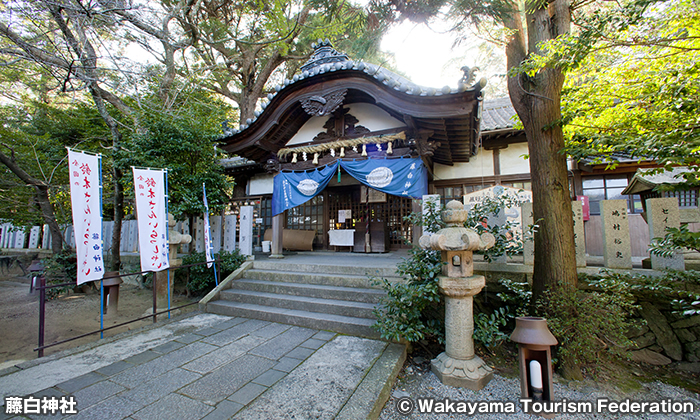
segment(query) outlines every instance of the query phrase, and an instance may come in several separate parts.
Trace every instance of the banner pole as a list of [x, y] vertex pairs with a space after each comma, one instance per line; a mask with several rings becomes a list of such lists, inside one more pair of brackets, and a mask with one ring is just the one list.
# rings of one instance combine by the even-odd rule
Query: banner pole
[[100, 339], [104, 339], [104, 330], [103, 332], [104, 326], [104, 292], [103, 281], [101, 278], [100, 283], [100, 330], [101, 328], [100, 335]]
[[166, 242], [168, 259], [167, 280], [168, 304], [168, 319], [172, 318], [171, 317], [171, 290], [170, 267], [169, 237], [169, 207], [168, 200], [169, 202], [168, 187], [168, 169], [164, 169], [165, 199], [165, 204], [166, 236]]
[[[103, 212], [102, 192], [103, 188], [102, 177], [102, 167], [101, 154], [97, 154], [98, 159], [99, 177], [99, 188], [100, 192], [99, 197], [100, 205], [99, 203], [100, 213], [100, 227], [101, 231], [100, 236], [102, 256], [104, 263], [104, 235]], [[104, 339], [104, 294], [103, 279], [100, 279], [100, 292], [101, 296], [100, 301], [100, 329], [102, 330], [100, 333], [100, 339]], [[104, 279], [104, 270], [103, 272], [103, 277]]]

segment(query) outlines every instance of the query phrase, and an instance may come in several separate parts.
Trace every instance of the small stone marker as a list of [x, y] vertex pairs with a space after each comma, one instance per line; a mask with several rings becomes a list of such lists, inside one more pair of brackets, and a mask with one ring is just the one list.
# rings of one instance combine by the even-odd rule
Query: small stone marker
[[[666, 198], [654, 198], [646, 200], [647, 220], [649, 226], [651, 239], [658, 238], [662, 238], [667, 234], [666, 227], [676, 228], [680, 228], [680, 215], [677, 198], [672, 197]], [[666, 269], [685, 270], [684, 256], [678, 249], [674, 255], [668, 258], [651, 254], [652, 269]]]
[[[487, 218], [487, 223], [489, 228], [492, 228], [494, 226], [499, 226], [501, 227], [506, 224], [507, 220], [506, 209], [502, 208], [497, 214], [491, 213]], [[492, 258], [492, 263], [507, 263], [507, 255], [505, 254]], [[468, 210], [472, 210], [469, 207]]]
[[[42, 247], [44, 249], [49, 249], [51, 246], [51, 236], [50, 229], [47, 223], [43, 226]], [[109, 247], [109, 244], [111, 244], [111, 231], [109, 231], [110, 233], [110, 242], [105, 242], [105, 247]]]
[[224, 231], [223, 246], [225, 251], [232, 252], [235, 250], [236, 238], [236, 215], [226, 215], [224, 218]]
[[586, 251], [585, 234], [583, 218], [583, 206], [581, 201], [572, 201], [572, 205], [574, 226], [574, 235], [576, 251], [576, 267], [586, 267]]
[[523, 233], [523, 257], [525, 265], [534, 265], [534, 240], [533, 236], [529, 231], [529, 226], [534, 224], [533, 202], [524, 202], [522, 206], [521, 216]]
[[29, 241], [28, 248], [37, 248], [38, 244], [40, 228], [39, 226], [35, 226], [31, 228]]
[[240, 206], [240, 234], [239, 245], [241, 254], [246, 255], [252, 255], [253, 224], [253, 206]]
[[196, 239], [195, 248], [196, 252], [204, 252], [204, 222], [202, 218], [197, 218], [195, 223], [196, 235], [197, 241]]
[[604, 256], [604, 265], [609, 268], [626, 269], [632, 269], [631, 254], [631, 249], [629, 229], [629, 223], [627, 215], [627, 200], [602, 200], [600, 204], [601, 219], [603, 228]]
[[221, 224], [222, 222], [222, 216], [211, 216], [210, 219], [211, 224], [210, 228], [211, 232], [211, 239], [213, 248], [213, 252], [218, 254], [221, 250], [222, 238], [221, 232], [222, 228]]

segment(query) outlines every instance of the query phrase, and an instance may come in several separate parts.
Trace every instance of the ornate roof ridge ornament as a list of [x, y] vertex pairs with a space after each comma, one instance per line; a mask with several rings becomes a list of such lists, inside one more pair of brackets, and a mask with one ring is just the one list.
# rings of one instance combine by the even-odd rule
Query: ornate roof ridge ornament
[[313, 95], [307, 98], [300, 100], [303, 109], [311, 116], [324, 116], [333, 113], [343, 102], [347, 93], [347, 89], [339, 89], [323, 95]]
[[318, 42], [312, 44], [312, 48], [314, 48], [314, 52], [306, 63], [300, 67], [302, 72], [311, 70], [312, 69], [328, 63], [334, 63], [350, 61], [349, 57], [345, 54], [334, 49], [332, 43], [327, 39], [324, 40], [318, 39]]

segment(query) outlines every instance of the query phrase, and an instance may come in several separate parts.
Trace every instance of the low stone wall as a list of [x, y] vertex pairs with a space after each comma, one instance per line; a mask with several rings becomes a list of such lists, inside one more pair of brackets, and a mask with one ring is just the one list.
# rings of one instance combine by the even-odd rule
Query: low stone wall
[[700, 362], [700, 315], [695, 315], [691, 317], [683, 317], [670, 311], [662, 311], [655, 305], [649, 302], [640, 302], [639, 317], [634, 319], [635, 327], [628, 331], [627, 335], [638, 347], [631, 350], [632, 360], [658, 365], [670, 364], [674, 361]]
[[[700, 314], [689, 317], [674, 313], [670, 307], [670, 299], [659, 296], [655, 297], [652, 292], [636, 297], [640, 300], [635, 303], [641, 307], [632, 319], [633, 327], [625, 334], [637, 346], [629, 349], [633, 361], [648, 363], [654, 365], [665, 365], [674, 362], [690, 362], [700, 370]], [[496, 302], [500, 302], [496, 295], [507, 290], [497, 280], [505, 278], [517, 282], [531, 281], [532, 268], [519, 264], [494, 264], [482, 263], [475, 265], [475, 272], [486, 276], [486, 287], [475, 299], [476, 312], [485, 308], [493, 307]], [[591, 275], [600, 274], [601, 268], [595, 267], [579, 268], [579, 272]], [[653, 270], [631, 270], [638, 274], [656, 276], [664, 273]], [[580, 282], [579, 287], [583, 289], [590, 288], [586, 283]], [[680, 284], [675, 286], [685, 289], [689, 286]], [[694, 286], [690, 291], [700, 293]], [[609, 270], [628, 272], [630, 270]]]

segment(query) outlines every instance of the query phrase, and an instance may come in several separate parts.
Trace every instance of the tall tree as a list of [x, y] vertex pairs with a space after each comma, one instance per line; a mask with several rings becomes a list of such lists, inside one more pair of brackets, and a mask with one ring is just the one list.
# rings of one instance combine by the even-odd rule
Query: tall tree
[[360, 57], [377, 53], [381, 27], [369, 27], [366, 16], [362, 9], [343, 1], [284, 0], [273, 2], [232, 2], [224, 0], [199, 0], [179, 9], [179, 20], [185, 33], [189, 38], [195, 60], [188, 60], [188, 67], [185, 71], [190, 75], [199, 75], [203, 86], [233, 101], [238, 105], [240, 123], [244, 124], [247, 119], [253, 118], [258, 100], [271, 90], [268, 82], [273, 80], [279, 83], [290, 77], [311, 52], [310, 44], [318, 38], [329, 38], [337, 47]]
[[[0, 53], [10, 62], [17, 59], [30, 61], [46, 68], [57, 78], [62, 79], [62, 91], [87, 90], [101, 118], [110, 131], [112, 140], [111, 153], [118, 155], [122, 152], [124, 123], [120, 118], [130, 122], [126, 127], [128, 132], [141, 130], [138, 115], [125, 99], [132, 91], [137, 90], [138, 79], [125, 77], [119, 61], [110, 53], [110, 47], [119, 46], [115, 37], [127, 25], [161, 43], [165, 52], [162, 59], [167, 70], [161, 80], [161, 96], [166, 97], [173, 78], [174, 71], [169, 65], [174, 66], [173, 52], [183, 46], [172, 39], [168, 30], [169, 21], [174, 17], [167, 15], [159, 21], [151, 24], [153, 16], [140, 14], [126, 2], [99, 1], [86, 4], [78, 0], [44, 0], [35, 2], [17, 1], [8, 1], [0, 16], [0, 37], [3, 43]], [[124, 214], [124, 197], [122, 181], [124, 168], [118, 164], [119, 158], [112, 167], [114, 224], [111, 262], [113, 270], [118, 270], [121, 264], [120, 253], [121, 225]], [[121, 90], [124, 83], [133, 82], [127, 89]]]
[[545, 290], [573, 290], [577, 283], [577, 273], [574, 259], [575, 251], [571, 203], [560, 108], [562, 87], [566, 76], [561, 65], [546, 65], [528, 72], [522, 70], [530, 57], [544, 54], [543, 43], [570, 32], [571, 22], [571, 5], [569, 0], [526, 0], [524, 8], [520, 8], [517, 1], [503, 0], [480, 1], [466, 0], [436, 0], [425, 2], [412, 2], [400, 0], [376, 1], [370, 3], [370, 9], [381, 19], [410, 19], [416, 22], [424, 22], [439, 16], [442, 10], [450, 10], [445, 17], [455, 22], [455, 30], [462, 30], [465, 25], [478, 25], [487, 21], [508, 28], [505, 48], [509, 73], [508, 90], [513, 105], [523, 124], [528, 142], [533, 191], [534, 217], [539, 225], [535, 238], [535, 257], [533, 283], [533, 301], [540, 299]]

